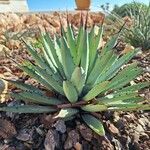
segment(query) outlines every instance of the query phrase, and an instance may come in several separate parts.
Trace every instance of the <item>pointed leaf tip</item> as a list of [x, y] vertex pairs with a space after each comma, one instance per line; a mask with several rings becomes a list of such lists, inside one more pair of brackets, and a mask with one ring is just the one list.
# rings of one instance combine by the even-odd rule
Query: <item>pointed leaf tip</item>
[[72, 103], [76, 102], [78, 99], [78, 94], [76, 89], [72, 83], [73, 82], [67, 81], [63, 81], [63, 89], [66, 96], [68, 100]]
[[105, 135], [105, 131], [103, 126], [100, 120], [96, 119], [95, 117], [91, 115], [85, 114], [86, 115], [82, 115], [82, 117], [85, 123], [94, 131], [101, 136], [104, 136]]
[[65, 109], [61, 109], [58, 115], [53, 118], [68, 118], [76, 114], [77, 112], [78, 114], [78, 110], [77, 109], [69, 108], [63, 108]]

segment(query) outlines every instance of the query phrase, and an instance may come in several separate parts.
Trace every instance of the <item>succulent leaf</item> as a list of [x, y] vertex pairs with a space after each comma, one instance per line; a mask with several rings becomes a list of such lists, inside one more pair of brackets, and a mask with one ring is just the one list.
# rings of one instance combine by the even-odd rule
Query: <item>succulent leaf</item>
[[96, 99], [101, 103], [103, 103], [107, 105], [116, 104], [121, 103], [126, 100], [137, 97], [138, 95], [138, 94], [134, 92], [130, 93], [128, 93], [124, 92], [126, 93], [121, 93], [117, 94], [119, 93], [107, 95], [102, 101], [101, 97], [100, 99]]
[[21, 89], [24, 90], [33, 92], [43, 94], [44, 92], [38, 88], [35, 87], [31, 85], [24, 83], [20, 81], [15, 80], [17, 81], [13, 80], [4, 79], [10, 83], [15, 85], [16, 87]]
[[68, 80], [70, 80], [72, 74], [75, 67], [72, 56], [71, 55], [69, 48], [67, 44], [67, 42], [65, 38], [63, 37], [61, 37], [60, 41], [61, 39], [61, 55], [62, 63], [64, 71], [65, 74]]
[[111, 37], [111, 39], [107, 42], [105, 46], [102, 50], [102, 54], [107, 52], [113, 49], [117, 43], [118, 38], [120, 34], [120, 32]]
[[67, 33], [66, 34], [68, 43], [70, 50], [72, 58], [73, 56], [74, 64], [76, 63], [77, 55], [77, 49], [75, 39], [72, 28], [70, 23], [68, 23], [67, 28]]
[[20, 68], [30, 76], [35, 79], [49, 90], [52, 91], [50, 90], [54, 90], [53, 89], [50, 84], [45, 81], [42, 77], [33, 70], [29, 68], [26, 66], [20, 66]]
[[78, 99], [78, 94], [76, 89], [72, 83], [72, 82], [69, 81], [65, 81], [64, 80], [63, 85], [64, 92], [66, 96], [71, 103], [75, 103]]
[[100, 72], [102, 72], [106, 63], [108, 62], [111, 57], [113, 53], [113, 51], [108, 51], [108, 52], [103, 55], [102, 55], [99, 57], [97, 59], [95, 63], [95, 65], [88, 77], [87, 79], [87, 83], [86, 84], [90, 86], [91, 87], [92, 87], [94, 83], [95, 83], [98, 78], [100, 74]]
[[44, 78], [46, 82], [57, 92], [63, 95], [64, 95], [63, 88], [62, 87], [62, 83], [60, 83], [53, 78], [54, 77], [50, 75], [45, 71], [47, 70], [44, 70], [41, 68], [37, 66], [35, 66], [35, 68], [38, 74], [40, 74], [43, 78], [43, 80]]
[[96, 81], [96, 83], [100, 83], [100, 82], [104, 81], [106, 76], [105, 75], [107, 71], [111, 68], [111, 65], [117, 61], [118, 57], [116, 54], [112, 54], [111, 58], [107, 61], [109, 62], [105, 62], [107, 63], [103, 66], [103, 69], [100, 73]]
[[116, 61], [114, 61], [116, 62], [112, 64], [110, 68], [106, 73], [105, 76], [106, 76], [105, 80], [108, 80], [115, 76], [118, 71], [119, 71], [122, 66], [128, 62], [129, 62], [129, 61], [139, 50], [140, 49], [137, 49], [133, 50], [129, 52], [126, 54], [125, 54]]
[[56, 112], [56, 110], [54, 108], [46, 106], [42, 106], [32, 105], [34, 106], [30, 105], [18, 106], [20, 105], [16, 106], [12, 106], [4, 107], [0, 107], [0, 111], [10, 112], [17, 113], [47, 113]]
[[94, 105], [90, 104], [85, 106], [84, 107], [83, 105], [82, 110], [89, 112], [98, 112], [105, 111], [109, 108], [105, 105], [99, 105], [101, 104]]
[[37, 103], [41, 104], [54, 105], [61, 104], [62, 102], [56, 98], [50, 97], [48, 97], [42, 94], [43, 95], [34, 92], [24, 91], [23, 92], [17, 93], [12, 93], [11, 96], [15, 98], [16, 99], [17, 99], [29, 102]]
[[100, 120], [99, 120], [93, 116], [92, 115], [84, 114], [86, 115], [82, 115], [82, 117], [85, 123], [94, 131], [101, 136], [104, 136], [105, 134], [104, 128]]
[[80, 67], [76, 67], [72, 75], [71, 80], [71, 81], [76, 88], [78, 93], [78, 95], [80, 95], [84, 86], [86, 78], [85, 75], [84, 70]]
[[109, 82], [110, 81], [105, 81], [103, 82], [98, 84], [93, 87], [83, 98], [83, 100], [87, 101], [91, 100], [97, 96], [106, 89], [108, 88]]
[[129, 73], [131, 72], [129, 71], [132, 71], [136, 69], [141, 69], [137, 67], [137, 63], [133, 63], [125, 67], [120, 71], [119, 72], [112, 80], [118, 80], [120, 78], [121, 79], [122, 78]]
[[67, 118], [71, 117], [79, 112], [78, 111], [77, 109], [67, 108], [65, 109], [61, 109], [58, 115], [54, 117], [57, 118]]
[[120, 74], [117, 75], [119, 76], [116, 76], [116, 77], [112, 79], [110, 83], [109, 88], [115, 90], [121, 88], [127, 84], [135, 78], [140, 74], [141, 74], [142, 70], [141, 68], [136, 68], [134, 69], [129, 72], [125, 74], [124, 73], [121, 79], [121, 77], [117, 77], [120, 76]]
[[89, 47], [88, 34], [86, 30], [85, 33], [85, 41], [83, 41], [84, 46], [82, 52], [81, 60], [81, 64], [80, 64], [83, 69], [86, 76], [87, 76], [89, 64]]
[[53, 66], [53, 67], [57, 67], [57, 65], [55, 61], [55, 57], [53, 56], [52, 51], [54, 51], [54, 47], [51, 39], [48, 34], [47, 32], [45, 35], [41, 33], [42, 34], [41, 37], [44, 49], [43, 52], [45, 52], [49, 59], [50, 59]]
[[123, 88], [118, 91], [119, 92], [132, 91], [137, 91], [143, 88], [148, 87], [150, 86], [150, 83], [148, 82], [142, 82], [144, 83], [139, 83], [131, 86], [131, 85]]
[[124, 104], [129, 103], [127, 104], [139, 103], [143, 101], [144, 101], [145, 98], [143, 97], [138, 96], [136, 97], [124, 100], [123, 101], [122, 103]]
[[78, 45], [77, 48], [77, 55], [76, 66], [79, 66], [80, 65], [83, 52], [83, 51], [85, 47], [86, 35], [86, 31], [84, 27], [80, 27], [78, 35], [77, 44]]
[[45, 63], [41, 58], [41, 56], [40, 58], [36, 50], [30, 45], [25, 41], [23, 40], [27, 48], [27, 49], [32, 56], [34, 60], [35, 60], [38, 65], [44, 69], [46, 69], [51, 72], [51, 71], [48, 65], [46, 64]]
[[133, 111], [136, 110], [134, 111], [145, 110], [150, 110], [150, 105], [148, 104], [145, 105], [141, 104], [134, 104], [130, 103], [132, 104], [118, 104], [112, 105], [112, 106], [108, 108], [108, 110], [113, 111]]
[[48, 46], [50, 47], [46, 50], [48, 50], [47, 54], [48, 53], [50, 57], [53, 62], [53, 63], [55, 66], [58, 73], [61, 74], [62, 77], [64, 77], [64, 74], [63, 67], [58, 57], [57, 51], [58, 53], [57, 48], [55, 48], [56, 41], [53, 41], [49, 34], [50, 33], [46, 33], [44, 37], [43, 37], [45, 40], [45, 46], [47, 42]]
[[97, 51], [99, 47], [99, 43], [101, 43], [103, 32], [103, 28], [102, 24], [99, 28], [98, 26], [98, 34], [95, 34], [95, 25], [91, 30], [91, 31], [89, 35], [89, 50], [90, 48], [89, 54], [89, 58], [90, 56], [89, 61], [89, 69], [90, 71], [93, 67], [95, 59], [96, 59]]

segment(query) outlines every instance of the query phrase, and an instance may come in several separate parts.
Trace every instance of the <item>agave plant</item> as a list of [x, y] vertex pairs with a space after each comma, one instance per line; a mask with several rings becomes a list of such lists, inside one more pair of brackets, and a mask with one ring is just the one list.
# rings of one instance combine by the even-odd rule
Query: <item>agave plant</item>
[[141, 47], [143, 51], [144, 50], [149, 50], [150, 48], [150, 2], [149, 5], [148, 4], [147, 8], [143, 9], [142, 4], [141, 6], [139, 5], [138, 7], [138, 3], [134, 2], [134, 4], [137, 10], [130, 8], [132, 9], [130, 9], [126, 11], [130, 13], [130, 15], [129, 15], [132, 20], [133, 18], [133, 23], [132, 27], [128, 29], [128, 27], [124, 33], [124, 36], [127, 42], [131, 43], [134, 47]]
[[[82, 21], [77, 35], [75, 37], [73, 26], [68, 22], [66, 32], [61, 25], [61, 36], [56, 35], [52, 37], [47, 33], [41, 33], [42, 48], [42, 52], [39, 53], [32, 45], [25, 41], [24, 42], [34, 61], [26, 60], [18, 65], [18, 67], [46, 88], [43, 90], [39, 88], [22, 82], [21, 81], [7, 80], [21, 90], [19, 92], [10, 93], [11, 96], [17, 100], [23, 100], [27, 104], [20, 106], [1, 107], [0, 111], [4, 111], [18, 113], [53, 113], [55, 118], [69, 119], [76, 116], [80, 116], [83, 121], [93, 130], [100, 135], [104, 135], [105, 132], [101, 121], [92, 114], [95, 112], [112, 111], [117, 111], [148, 110], [150, 105], [139, 103], [144, 99], [138, 95], [138, 90], [139, 90], [150, 85], [149, 83], [145, 82], [136, 84], [131, 86], [130, 81], [136, 78], [140, 74], [142, 73], [142, 69], [137, 66], [137, 63], [133, 63], [125, 66], [138, 51], [138, 49], [133, 50], [122, 56], [116, 54], [113, 49], [119, 36], [120, 32], [116, 33], [106, 44], [100, 51], [100, 45], [103, 33], [103, 25], [98, 26], [98, 32], [95, 32], [95, 26], [92, 27], [90, 31], [87, 29], [86, 24]], [[46, 91], [54, 91], [55, 95], [56, 96], [50, 97], [45, 94]]]
[[[118, 25], [122, 25], [124, 23], [124, 19], [122, 19], [122, 16], [128, 16], [130, 20], [129, 27], [127, 24], [125, 28], [124, 27], [124, 32], [122, 32], [123, 39], [130, 44], [135, 47], [141, 47], [143, 51], [144, 50], [149, 50], [150, 48], [150, 3], [147, 5], [141, 4], [143, 3], [134, 2], [130, 4], [126, 4], [119, 8], [117, 8], [115, 10], [110, 13], [111, 12], [106, 12], [110, 14], [107, 18], [108, 22], [110, 22], [114, 24], [114, 19], [116, 23], [114, 27], [115, 28], [119, 27], [118, 26]], [[117, 13], [117, 9], [119, 10], [118, 11]], [[119, 12], [120, 11], [121, 9], [121, 12]]]

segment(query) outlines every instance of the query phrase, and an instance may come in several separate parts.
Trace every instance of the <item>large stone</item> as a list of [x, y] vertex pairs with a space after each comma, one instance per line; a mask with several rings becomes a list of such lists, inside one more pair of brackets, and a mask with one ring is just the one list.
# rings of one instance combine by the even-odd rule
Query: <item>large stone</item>
[[28, 10], [27, 0], [0, 0], [0, 12], [27, 12]]

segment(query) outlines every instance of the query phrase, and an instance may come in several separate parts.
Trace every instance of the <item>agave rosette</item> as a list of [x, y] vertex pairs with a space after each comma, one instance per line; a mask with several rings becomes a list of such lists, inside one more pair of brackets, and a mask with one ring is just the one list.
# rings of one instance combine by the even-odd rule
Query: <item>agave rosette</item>
[[11, 93], [11, 96], [17, 100], [22, 100], [25, 102], [31, 102], [30, 104], [21, 106], [0, 107], [0, 111], [5, 111], [19, 113], [55, 113], [54, 118], [69, 118], [78, 114], [88, 126], [100, 135], [104, 135], [105, 133], [103, 126], [100, 120], [92, 115], [93, 112], [112, 111], [123, 110], [121, 111], [142, 110], [148, 110], [150, 107], [147, 103], [146, 105], [140, 103], [144, 99], [137, 94], [139, 90], [150, 85], [150, 84], [146, 82], [130, 85], [130, 81], [136, 78], [140, 74], [142, 73], [142, 69], [136, 65], [138, 63], [132, 63], [123, 67], [127, 63], [131, 60], [134, 55], [139, 51], [135, 49], [122, 56], [116, 54], [113, 49], [117, 41], [119, 34], [118, 33], [111, 37], [104, 47], [100, 50], [100, 45], [103, 33], [103, 25], [100, 25], [96, 34], [94, 25], [89, 32], [86, 27], [86, 22], [84, 25], [82, 20], [78, 33], [75, 37], [73, 28], [68, 21], [66, 32], [61, 25], [61, 36], [56, 35], [52, 38], [49, 33], [41, 33], [42, 49], [42, 53], [38, 53], [36, 49], [32, 45], [24, 41], [28, 51], [34, 60], [34, 63], [26, 60], [23, 64], [18, 64], [19, 68], [26, 72], [29, 76], [33, 78], [49, 91], [54, 91], [57, 95], [53, 97], [46, 96], [45, 91], [31, 85], [18, 81], [9, 80], [9, 82], [15, 85], [16, 87], [21, 89], [21, 92], [17, 93]]
[[146, 8], [145, 9], [143, 5], [138, 5], [138, 3], [134, 2], [134, 6], [133, 6], [128, 10], [127, 8], [127, 13], [131, 14], [129, 16], [131, 19], [132, 17], [133, 22], [130, 28], [128, 29], [127, 27], [126, 30], [125, 30], [123, 35], [125, 38], [125, 40], [135, 47], [141, 47], [143, 51], [144, 50], [149, 50], [150, 48], [150, 1]]

